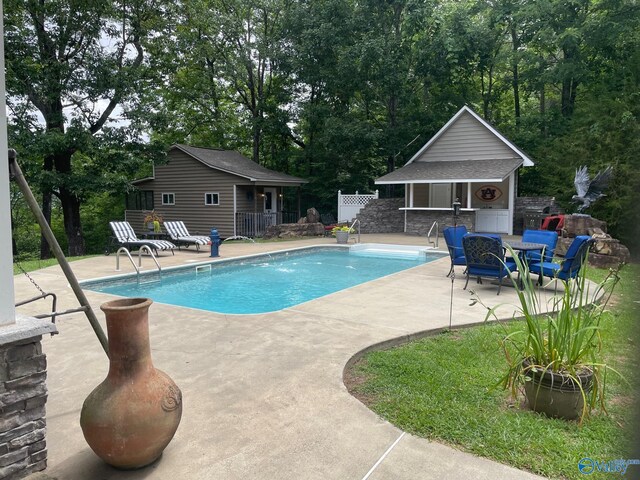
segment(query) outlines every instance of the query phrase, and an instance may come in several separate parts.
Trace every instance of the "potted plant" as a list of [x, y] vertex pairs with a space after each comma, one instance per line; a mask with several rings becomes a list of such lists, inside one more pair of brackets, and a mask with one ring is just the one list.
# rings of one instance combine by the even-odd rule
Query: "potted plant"
[[161, 225], [163, 221], [162, 217], [153, 210], [144, 217], [144, 223], [150, 231], [157, 233], [161, 233]]
[[337, 238], [337, 243], [342, 244], [347, 244], [349, 239], [349, 235], [352, 231], [350, 227], [346, 226], [337, 226], [332, 229], [332, 234]]
[[[529, 408], [552, 417], [582, 420], [598, 402], [604, 407], [604, 374], [606, 370], [615, 371], [603, 363], [601, 352], [600, 322], [616, 285], [619, 281], [619, 269], [611, 270], [605, 279], [597, 286], [592, 294], [583, 270], [577, 278], [569, 281], [555, 280], [561, 284], [559, 293], [553, 297], [551, 307], [547, 313], [542, 313], [540, 308], [539, 289], [530, 278], [527, 262], [522, 261], [511, 251], [516, 261], [522, 285], [520, 290], [514, 281], [519, 301], [516, 316], [524, 318], [524, 328], [507, 335], [501, 343], [508, 365], [507, 370], [501, 381], [504, 388], [510, 388], [514, 399], [523, 386]], [[491, 317], [497, 319], [496, 312], [498, 306], [488, 310], [485, 320]]]

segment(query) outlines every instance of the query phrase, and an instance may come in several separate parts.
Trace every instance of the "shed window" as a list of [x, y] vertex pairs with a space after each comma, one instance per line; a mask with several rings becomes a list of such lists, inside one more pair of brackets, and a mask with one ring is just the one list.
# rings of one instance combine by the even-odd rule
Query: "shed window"
[[165, 205], [174, 205], [175, 203], [175, 198], [174, 193], [162, 193], [162, 204]]
[[205, 193], [205, 205], [219, 205], [219, 194], [217, 193]]
[[129, 192], [126, 197], [126, 210], [154, 210], [154, 205], [153, 190], [134, 190], [136, 191]]

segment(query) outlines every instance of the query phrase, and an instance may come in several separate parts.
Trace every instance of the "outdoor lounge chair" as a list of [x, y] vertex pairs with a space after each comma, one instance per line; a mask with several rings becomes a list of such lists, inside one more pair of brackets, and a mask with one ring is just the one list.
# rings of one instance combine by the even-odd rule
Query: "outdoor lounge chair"
[[530, 264], [529, 269], [531, 273], [535, 273], [539, 275], [539, 283], [542, 283], [542, 277], [548, 277], [555, 279], [560, 279], [566, 281], [576, 277], [585, 261], [590, 247], [594, 240], [589, 236], [584, 235], [575, 237], [561, 262], [559, 263], [548, 261], [539, 262]]
[[462, 238], [463, 248], [467, 266], [466, 274], [467, 276], [464, 288], [466, 290], [470, 276], [476, 276], [480, 284], [483, 277], [495, 278], [499, 280], [499, 285], [497, 294], [499, 295], [504, 277], [510, 276], [510, 274], [518, 270], [514, 261], [509, 259], [505, 259], [505, 253], [501, 238], [497, 235], [490, 235], [468, 234]]
[[465, 225], [456, 226], [456, 227], [448, 227], [443, 230], [443, 235], [449, 252], [451, 263], [450, 271], [448, 272], [447, 277], [451, 276], [454, 270], [454, 266], [466, 266], [466, 260], [462, 244], [462, 238], [469, 233]]
[[525, 254], [527, 262], [530, 264], [542, 261], [551, 263], [558, 240], [558, 235], [556, 231], [534, 230], [525, 230], [522, 237], [522, 243], [537, 243], [546, 245], [542, 259], [540, 251], [529, 251]]
[[133, 229], [127, 221], [113, 221], [109, 223], [118, 244], [131, 250], [135, 248], [139, 248], [145, 245], [152, 249], [157, 256], [158, 250], [171, 250], [172, 254], [174, 254], [173, 249], [177, 247], [172, 243], [166, 240], [144, 239], [138, 239]]
[[195, 245], [198, 252], [201, 245], [206, 245], [210, 243], [210, 238], [207, 236], [200, 236], [198, 235], [194, 236], [190, 235], [183, 221], [165, 221], [164, 226], [172, 241], [174, 241], [178, 246], [183, 245], [187, 246], [191, 245]]

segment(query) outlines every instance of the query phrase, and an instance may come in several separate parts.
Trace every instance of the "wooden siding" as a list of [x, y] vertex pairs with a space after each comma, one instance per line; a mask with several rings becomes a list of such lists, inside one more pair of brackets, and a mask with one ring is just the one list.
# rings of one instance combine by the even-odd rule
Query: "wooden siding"
[[511, 149], [488, 129], [466, 111], [419, 157], [414, 161], [419, 162], [428, 162], [451, 161], [483, 159], [512, 158], [518, 158], [515, 152]]
[[[222, 237], [232, 236], [234, 223], [233, 185], [250, 184], [250, 180], [213, 169], [205, 165], [179, 150], [174, 150], [169, 153], [169, 162], [155, 167], [155, 179], [145, 183], [141, 188], [154, 191], [154, 199], [155, 211], [162, 216], [164, 220], [174, 221], [182, 220], [191, 234], [208, 235], [212, 228], [216, 228]], [[219, 205], [204, 205], [205, 193], [219, 193]], [[175, 205], [162, 205], [162, 193], [173, 193], [175, 197]], [[132, 225], [137, 232], [136, 227]]]

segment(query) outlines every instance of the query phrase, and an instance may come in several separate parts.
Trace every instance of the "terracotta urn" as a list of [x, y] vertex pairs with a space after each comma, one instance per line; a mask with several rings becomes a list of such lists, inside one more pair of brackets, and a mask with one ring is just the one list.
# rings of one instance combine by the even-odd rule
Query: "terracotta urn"
[[110, 363], [107, 377], [86, 399], [82, 408], [80, 422], [86, 441], [95, 453], [107, 463], [120, 469], [135, 469], [150, 464], [158, 458], [174, 436], [180, 422], [182, 411], [181, 391], [168, 375], [153, 367], [149, 343], [148, 310], [153, 300], [142, 298], [127, 298], [104, 303], [101, 307], [106, 316]]

